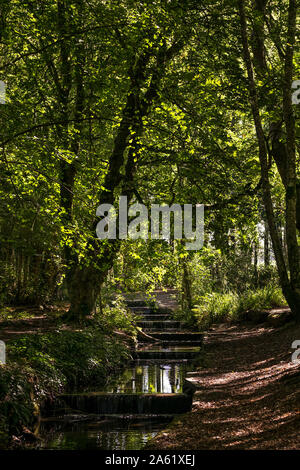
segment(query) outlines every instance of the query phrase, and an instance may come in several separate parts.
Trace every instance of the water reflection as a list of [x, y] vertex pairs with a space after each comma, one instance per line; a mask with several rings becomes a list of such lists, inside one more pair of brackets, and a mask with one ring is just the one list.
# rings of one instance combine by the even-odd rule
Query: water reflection
[[104, 391], [111, 393], [181, 393], [182, 391], [184, 378], [186, 374], [186, 367], [182, 364], [178, 364], [158, 364], [138, 365], [125, 369], [121, 376], [106, 387]]
[[[109, 415], [109, 410], [107, 409], [104, 416], [90, 414], [83, 417], [77, 417], [69, 419], [65, 416], [61, 418], [52, 418], [42, 422], [40, 432], [41, 440], [38, 448], [72, 450], [90, 449], [121, 450], [138, 450], [143, 448], [147, 441], [156, 435], [159, 430], [163, 429], [172, 418], [171, 416], [161, 415], [154, 415], [150, 417], [146, 415]], [[100, 392], [117, 394], [182, 393], [185, 376], [189, 366], [183, 362], [157, 362], [142, 363], [139, 361], [125, 369], [116, 377], [112, 378], [106, 386]], [[179, 347], [167, 348], [153, 344], [148, 350], [190, 350], [192, 349]], [[74, 410], [85, 409], [75, 405]], [[115, 396], [111, 396], [113, 401]]]
[[39, 446], [40, 448], [70, 450], [134, 450], [142, 449], [148, 440], [155, 436], [159, 430], [163, 428], [170, 419], [155, 418], [149, 419], [142, 419], [142, 420], [110, 418], [98, 421], [71, 423], [67, 424], [56, 422], [43, 422], [41, 428], [40, 434], [44, 438]]

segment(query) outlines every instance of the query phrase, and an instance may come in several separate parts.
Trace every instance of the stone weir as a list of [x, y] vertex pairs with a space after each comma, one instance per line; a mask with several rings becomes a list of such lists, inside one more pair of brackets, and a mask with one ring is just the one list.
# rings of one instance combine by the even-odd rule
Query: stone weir
[[[164, 346], [166, 351], [174, 352], [174, 359], [177, 359], [176, 353], [182, 351], [185, 358], [190, 359], [196, 356], [199, 350], [203, 340], [203, 333], [190, 331], [183, 322], [172, 319], [172, 311], [165, 308], [159, 308], [154, 305], [151, 307], [143, 305], [141, 301], [128, 301], [128, 307], [140, 318], [136, 325], [140, 327], [147, 333], [160, 345], [161, 350]], [[155, 351], [155, 346], [153, 346], [151, 350]], [[149, 356], [151, 356], [150, 349], [149, 351]]]
[[185, 413], [191, 409], [192, 401], [192, 393], [185, 384], [184, 370], [179, 364], [187, 364], [199, 355], [203, 334], [188, 331], [183, 323], [172, 319], [172, 314], [169, 310], [161, 308], [155, 305], [147, 305], [144, 301], [138, 300], [127, 301], [127, 308], [134, 312], [137, 319], [136, 325], [153, 338], [153, 343], [139, 343], [133, 356], [134, 362], [103, 391], [77, 394], [64, 394], [60, 398], [68, 408], [86, 413], [106, 415], [111, 414], [172, 414]]
[[115, 393], [96, 392], [90, 393], [63, 395], [61, 397], [70, 408], [82, 411], [86, 413], [103, 415], [110, 414], [118, 414], [123, 415], [134, 414], [163, 414], [184, 413], [190, 410], [192, 403], [192, 395], [185, 393], [131, 393]]
[[[111, 379], [106, 387], [99, 391], [61, 395], [58, 401], [59, 409], [55, 413], [56, 417], [62, 413], [66, 416], [75, 414], [93, 417], [97, 416], [105, 419], [102, 426], [107, 427], [111, 426], [109, 430], [101, 430], [102, 434], [126, 433], [120, 425], [121, 420], [129, 420], [136, 429], [136, 419], [143, 420], [144, 426], [149, 427], [145, 423], [155, 422], [160, 416], [161, 423], [166, 423], [176, 415], [187, 412], [191, 409], [194, 390], [185, 379], [190, 364], [199, 354], [203, 337], [202, 333], [189, 331], [183, 323], [172, 318], [172, 312], [156, 305], [149, 305], [142, 300], [137, 301], [127, 301], [127, 308], [134, 312], [137, 326], [147, 333], [147, 339], [152, 338], [153, 342], [144, 343], [140, 342], [133, 355], [133, 361], [117, 376]], [[114, 444], [102, 444], [106, 447]], [[129, 448], [127, 443], [124, 448]], [[76, 427], [76, 436], [78, 432]]]

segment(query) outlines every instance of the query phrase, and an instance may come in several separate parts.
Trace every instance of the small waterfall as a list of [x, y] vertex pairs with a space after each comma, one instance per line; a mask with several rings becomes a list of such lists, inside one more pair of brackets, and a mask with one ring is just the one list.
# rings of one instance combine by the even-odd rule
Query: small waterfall
[[142, 320], [137, 323], [138, 326], [148, 331], [151, 330], [157, 331], [158, 330], [180, 330], [182, 327], [182, 323], [178, 321], [172, 320], [156, 320], [148, 321]]
[[[85, 438], [84, 448], [88, 447], [106, 449], [141, 449], [147, 440], [151, 437], [175, 415], [188, 412], [191, 408], [194, 390], [185, 381], [185, 376], [190, 362], [199, 355], [203, 334], [192, 332], [186, 329], [183, 323], [173, 319], [170, 311], [158, 308], [154, 305], [146, 305], [144, 301], [136, 301], [128, 301], [127, 305], [139, 318], [137, 325], [142, 328], [158, 342], [151, 344], [140, 344], [135, 354], [134, 362], [129, 367], [122, 371], [118, 377], [114, 377], [103, 390], [84, 393], [64, 394], [57, 401], [61, 412], [63, 403], [64, 415], [60, 422], [54, 417], [56, 439], [45, 445], [46, 448], [65, 448], [63, 442], [68, 441], [72, 447], [77, 442], [79, 450]], [[45, 430], [51, 426], [51, 419], [41, 425]]]
[[164, 414], [184, 413], [190, 410], [191, 406], [191, 396], [184, 393], [143, 394], [113, 394], [95, 393], [89, 394], [75, 395], [77, 394], [64, 395], [61, 397], [69, 408], [86, 413], [102, 415], [115, 414], [123, 415], [130, 414]]

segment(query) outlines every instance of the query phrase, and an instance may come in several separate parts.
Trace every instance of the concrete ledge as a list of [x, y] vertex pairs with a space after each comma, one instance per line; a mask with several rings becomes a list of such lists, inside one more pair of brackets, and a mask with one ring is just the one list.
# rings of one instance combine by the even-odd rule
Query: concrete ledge
[[67, 406], [75, 410], [83, 411], [88, 413], [107, 414], [122, 414], [126, 413], [139, 414], [173, 414], [184, 413], [190, 411], [192, 404], [192, 395], [187, 393], [177, 394], [120, 394], [104, 393], [94, 393], [61, 395], [60, 398], [65, 402]]

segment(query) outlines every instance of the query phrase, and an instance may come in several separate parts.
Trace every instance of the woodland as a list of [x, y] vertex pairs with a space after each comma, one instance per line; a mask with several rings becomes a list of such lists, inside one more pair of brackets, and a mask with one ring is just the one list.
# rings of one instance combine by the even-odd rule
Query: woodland
[[[194, 331], [208, 331], [219, 326], [244, 328], [248, 321], [257, 332], [268, 314], [267, 328], [289, 329], [291, 335], [278, 341], [280, 351], [290, 359], [291, 340], [297, 340], [300, 318], [300, 180], [299, 147], [300, 74], [299, 57], [299, 1], [287, 0], [0, 0], [0, 80], [3, 85], [0, 108], [0, 339], [6, 343], [7, 363], [0, 366], [0, 447], [7, 449], [33, 439], [33, 431], [42, 401], [79, 385], [100, 383], [129, 359], [133, 342], [143, 335], [124, 299], [142, 294], [150, 303], [157, 292], [171, 292], [176, 305], [174, 320], [183, 321]], [[199, 250], [185, 250], [186, 239], [99, 239], [95, 231], [100, 218], [95, 214], [100, 204], [116, 205], [120, 196], [126, 196], [129, 204], [204, 205], [204, 246]], [[189, 424], [188, 420], [182, 430], [156, 442], [164, 449], [182, 441]], [[216, 341], [220, 346], [218, 367], [222, 368], [222, 342], [216, 333]], [[282, 448], [300, 448], [296, 437], [293, 444], [282, 443]], [[202, 448], [214, 448], [213, 442], [205, 441]], [[197, 438], [185, 446], [197, 448]], [[260, 361], [267, 353], [262, 348]], [[268, 442], [276, 448], [273, 437]]]

